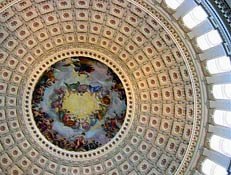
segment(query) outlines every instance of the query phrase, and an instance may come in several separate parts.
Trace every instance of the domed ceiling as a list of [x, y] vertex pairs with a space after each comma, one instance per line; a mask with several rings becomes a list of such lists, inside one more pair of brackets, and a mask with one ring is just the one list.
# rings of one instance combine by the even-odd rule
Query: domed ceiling
[[107, 174], [112, 175], [127, 174], [131, 175], [140, 174], [156, 175], [169, 174], [189, 174], [194, 167], [200, 153], [199, 149], [203, 143], [204, 137], [202, 130], [206, 122], [204, 98], [201, 70], [196, 61], [198, 56], [194, 51], [200, 48], [193, 47], [174, 19], [168, 15], [173, 12], [163, 3], [135, 0], [59, 0], [55, 1], [47, 0], [25, 0], [17, 2], [4, 2], [0, 8], [0, 61], [1, 65], [0, 80], [0, 166], [2, 174], [43, 174], [83, 174], [87, 175], [98, 174]]

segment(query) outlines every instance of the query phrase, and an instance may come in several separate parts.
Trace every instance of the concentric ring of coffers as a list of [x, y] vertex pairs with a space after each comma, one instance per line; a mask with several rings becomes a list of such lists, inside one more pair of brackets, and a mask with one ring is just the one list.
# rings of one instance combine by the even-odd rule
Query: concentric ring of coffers
[[[2, 47], [0, 51], [0, 59], [4, 67], [1, 73], [1, 92], [9, 94], [6, 98], [5, 108], [0, 112], [5, 116], [1, 129], [3, 134], [10, 129], [11, 133], [2, 138], [1, 143], [8, 152], [2, 156], [2, 161], [11, 162], [21, 153], [28, 152], [27, 156], [22, 156], [18, 163], [9, 170], [21, 172], [30, 171], [23, 163], [31, 164], [31, 158], [38, 156], [38, 161], [31, 170], [35, 174], [41, 172], [81, 172], [88, 174], [93, 172], [100, 173], [106, 171], [110, 173], [131, 172], [133, 166], [139, 172], [174, 173], [181, 163], [188, 147], [193, 127], [195, 104], [194, 99], [197, 92], [193, 91], [192, 77], [196, 81], [192, 74], [189, 65], [193, 66], [188, 53], [184, 54], [178, 44], [176, 45], [172, 39], [173, 36], [156, 16], [152, 16], [141, 8], [127, 1], [114, 0], [110, 1], [60, 1], [54, 2], [43, 0], [25, 1], [17, 3], [0, 14], [0, 20], [2, 24], [0, 35], [0, 42]], [[82, 169], [73, 161], [76, 157], [68, 152], [62, 152], [57, 148], [50, 154], [53, 147], [45, 141], [42, 137], [38, 137], [38, 143], [41, 138], [41, 143], [45, 143], [42, 149], [46, 151], [40, 155], [37, 154], [41, 145], [32, 144], [35, 140], [28, 137], [31, 131], [36, 133], [36, 128], [28, 124], [27, 128], [19, 121], [24, 111], [28, 117], [33, 114], [21, 108], [21, 95], [24, 91], [25, 82], [29, 84], [28, 78], [33, 72], [33, 66], [48, 61], [48, 65], [54, 62], [47, 58], [54, 53], [63, 50], [63, 54], [72, 53], [64, 51], [73, 46], [87, 48], [103, 53], [111, 54], [110, 58], [117, 63], [124, 72], [124, 76], [128, 76], [130, 81], [125, 82], [126, 88], [134, 89], [135, 96], [130, 95], [134, 103], [135, 108], [131, 107], [131, 119], [127, 123], [134, 121], [128, 132], [124, 130], [125, 138], [113, 141], [119, 143], [119, 149], [116, 145], [112, 151], [108, 151], [87, 155], [90, 160]], [[24, 100], [30, 102], [33, 90], [32, 86], [28, 90], [29, 96]], [[8, 128], [7, 121], [8, 117], [12, 117], [14, 122]], [[8, 149], [12, 144], [19, 154], [13, 155], [12, 150]], [[60, 168], [58, 168], [57, 156], [64, 161]], [[91, 156], [100, 158], [98, 162], [91, 161]], [[72, 160], [72, 165], [65, 164], [65, 159]], [[78, 159], [84, 160], [85, 154], [79, 154]], [[13, 125], [20, 130], [15, 132]], [[72, 55], [81, 55], [80, 51]], [[1, 167], [8, 167], [7, 162]], [[16, 145], [21, 138], [20, 146]], [[41, 162], [47, 162], [47, 167]], [[14, 123], [21, 123], [16, 126]], [[157, 15], [161, 15], [153, 11]]]

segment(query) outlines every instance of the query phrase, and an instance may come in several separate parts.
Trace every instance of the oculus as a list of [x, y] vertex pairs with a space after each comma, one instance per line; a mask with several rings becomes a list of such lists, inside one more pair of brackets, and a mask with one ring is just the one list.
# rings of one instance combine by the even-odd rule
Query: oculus
[[118, 76], [108, 67], [99, 61], [85, 57], [70, 57], [56, 63], [46, 70], [39, 79], [34, 89], [32, 101], [32, 111], [35, 122], [38, 128], [45, 138], [55, 145], [66, 150], [80, 152], [93, 150], [108, 143], [119, 131], [124, 121], [126, 114], [126, 96], [124, 87]]

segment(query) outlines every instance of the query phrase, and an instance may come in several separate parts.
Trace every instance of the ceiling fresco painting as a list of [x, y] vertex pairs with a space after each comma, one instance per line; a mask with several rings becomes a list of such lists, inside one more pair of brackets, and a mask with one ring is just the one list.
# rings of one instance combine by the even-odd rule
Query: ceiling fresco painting
[[98, 61], [89, 58], [77, 57], [71, 57], [58, 62], [53, 65], [47, 70], [44, 73], [38, 82], [34, 90], [32, 102], [32, 110], [36, 124], [44, 136], [51, 142], [61, 148], [71, 151], [89, 151], [107, 143], [109, 141], [114, 137], [122, 125], [126, 114], [126, 97], [123, 85], [117, 76], [106, 66]]

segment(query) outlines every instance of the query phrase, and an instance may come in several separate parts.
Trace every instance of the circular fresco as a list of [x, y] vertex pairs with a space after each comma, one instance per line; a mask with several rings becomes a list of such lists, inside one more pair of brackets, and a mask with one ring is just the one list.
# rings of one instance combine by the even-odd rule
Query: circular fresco
[[36, 85], [33, 93], [32, 106], [32, 110], [35, 122], [40, 131], [47, 139], [55, 145], [66, 150], [79, 152], [93, 150], [109, 142], [117, 133], [120, 129], [124, 121], [126, 113], [126, 94], [122, 83], [116, 74], [112, 72], [112, 70], [100, 62], [90, 58], [82, 57], [70, 57], [56, 63], [46, 70], [40, 78]]

